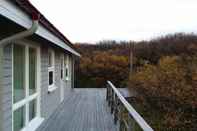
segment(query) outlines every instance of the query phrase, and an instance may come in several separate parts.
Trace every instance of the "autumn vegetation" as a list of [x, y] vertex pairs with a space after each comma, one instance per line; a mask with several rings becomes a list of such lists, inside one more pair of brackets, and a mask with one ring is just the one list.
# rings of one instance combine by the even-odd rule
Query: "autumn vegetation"
[[[78, 72], [77, 85], [81, 88], [103, 88], [106, 84], [106, 80], [110, 80], [118, 87], [127, 87], [138, 92], [138, 94], [134, 103], [132, 103], [135, 107], [151, 125], [156, 130], [171, 130], [190, 131], [197, 130], [197, 57], [197, 36], [194, 34], [190, 34], [178, 33], [180, 34], [169, 35], [147, 41], [142, 41], [138, 42], [130, 41], [127, 42], [123, 41], [118, 42], [114, 41], [103, 41], [94, 45], [89, 43], [77, 44], [75, 45], [81, 53], [82, 57], [78, 64], [78, 68], [75, 70]], [[133, 69], [132, 73], [129, 73], [130, 64], [129, 60], [131, 45], [134, 45], [133, 52], [134, 56], [133, 61]]]

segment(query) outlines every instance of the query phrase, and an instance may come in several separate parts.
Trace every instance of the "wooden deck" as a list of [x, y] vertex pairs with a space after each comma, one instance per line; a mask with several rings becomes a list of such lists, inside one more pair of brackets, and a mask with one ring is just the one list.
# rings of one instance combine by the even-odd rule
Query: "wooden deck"
[[91, 89], [87, 88], [85, 89], [73, 89], [72, 91], [68, 91], [67, 96], [67, 97], [63, 103], [50, 118], [44, 125], [46, 125], [38, 130], [40, 131], [117, 131], [118, 127], [114, 125], [112, 115], [111, 115], [109, 107], [107, 106], [106, 97], [106, 89]]

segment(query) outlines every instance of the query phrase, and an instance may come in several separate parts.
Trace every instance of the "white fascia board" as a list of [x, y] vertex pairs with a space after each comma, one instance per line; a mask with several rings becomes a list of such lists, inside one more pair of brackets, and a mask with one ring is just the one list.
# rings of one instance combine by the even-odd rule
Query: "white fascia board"
[[[6, 0], [1, 0], [0, 5], [0, 14], [9, 19], [13, 21], [23, 27], [27, 29], [31, 27], [32, 23], [32, 21], [28, 16], [27, 14], [10, 2]], [[70, 47], [64, 42], [49, 31], [41, 25], [39, 25], [39, 27], [36, 33], [38, 35], [45, 39], [46, 39], [50, 41], [60, 47], [70, 52], [75, 55], [80, 56], [81, 56], [80, 54]]]

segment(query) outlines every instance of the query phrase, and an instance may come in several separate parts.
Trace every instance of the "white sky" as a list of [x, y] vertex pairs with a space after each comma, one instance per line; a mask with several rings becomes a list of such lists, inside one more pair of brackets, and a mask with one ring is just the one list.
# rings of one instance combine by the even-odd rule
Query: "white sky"
[[52, 23], [72, 42], [95, 42], [101, 40], [136, 40], [136, 41], [149, 39], [158, 36], [171, 33], [178, 32], [193, 32], [197, 33], [197, 0], [30, 0], [45, 16]]

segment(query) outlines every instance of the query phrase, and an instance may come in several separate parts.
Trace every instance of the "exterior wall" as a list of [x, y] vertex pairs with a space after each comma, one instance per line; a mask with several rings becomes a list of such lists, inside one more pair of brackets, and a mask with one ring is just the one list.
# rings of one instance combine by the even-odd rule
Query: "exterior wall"
[[67, 86], [72, 87], [72, 58], [73, 57], [69, 56], [69, 66], [70, 78], [68, 83], [69, 85]]
[[71, 80], [66, 81], [64, 82], [65, 84], [65, 91], [67, 91], [71, 89], [72, 88], [72, 84]]
[[[51, 48], [55, 50], [55, 84], [57, 87], [57, 89], [50, 93], [48, 93], [48, 46], [40, 46], [41, 52], [41, 93], [41, 97], [40, 101], [41, 109], [41, 115], [45, 120], [45, 121], [50, 120], [50, 118], [55, 110], [57, 109], [60, 104], [60, 94], [61, 82], [60, 84], [61, 74], [60, 69], [61, 65], [60, 58], [61, 50], [55, 48]], [[0, 99], [1, 97], [0, 104], [1, 111], [0, 120], [0, 131], [11, 131], [12, 129], [12, 48], [11, 44], [3, 48], [3, 64], [2, 69], [3, 67], [2, 73], [3, 71], [2, 82], [2, 86], [0, 86]], [[67, 89], [70, 89], [72, 81], [71, 82], [71, 78], [69, 81], [65, 81], [64, 83], [65, 95], [68, 94]], [[41, 128], [45, 123], [46, 122], [42, 122]], [[30, 44], [32, 42], [28, 41], [29, 45]]]
[[[68, 80], [64, 80], [63, 83], [65, 87], [64, 88], [65, 91], [70, 90], [72, 87], [72, 60], [70, 55], [69, 57], [69, 63], [68, 67], [69, 69], [69, 73], [70, 75]], [[69, 54], [65, 54], [65, 58], [67, 55]], [[65, 95], [67, 94], [65, 93], [64, 93]]]
[[[61, 74], [60, 70], [61, 66], [60, 55], [61, 57], [62, 52], [58, 50], [55, 51], [55, 84], [58, 88], [53, 92], [49, 94], [48, 91], [48, 78], [45, 78], [46, 75], [48, 75], [48, 67], [47, 63], [48, 63], [47, 47], [43, 47], [41, 51], [41, 56], [42, 64], [41, 71], [43, 75], [41, 76], [45, 79], [42, 79], [41, 94], [41, 116], [45, 118], [45, 120], [43, 123], [36, 131], [40, 131], [45, 130], [46, 124], [49, 123], [54, 120], [55, 113], [58, 113], [54, 110], [57, 110], [59, 106], [60, 107], [61, 100], [60, 96], [61, 98], [60, 90], [61, 92], [61, 86], [64, 86], [64, 97], [68, 99], [67, 95], [69, 95], [69, 92], [72, 86], [72, 79], [67, 80], [63, 80], [63, 83], [61, 83]], [[70, 73], [72, 73], [71, 67], [71, 60], [69, 60], [69, 71], [71, 71]], [[65, 56], [67, 55], [69, 54], [65, 54]], [[64, 85], [61, 85], [62, 84]]]
[[57, 50], [56, 52], [55, 50], [55, 54], [55, 86], [57, 86], [57, 89], [50, 93], [48, 91], [48, 47], [42, 47], [41, 50], [41, 84], [41, 116], [47, 119], [53, 112], [58, 106], [60, 103], [60, 55]]
[[[1, 87], [3, 87], [2, 82], [3, 77], [2, 76], [3, 72], [2, 74], [2, 64], [3, 62], [2, 61], [3, 57], [2, 59], [3, 55], [3, 50], [0, 46], [0, 107], [2, 107], [2, 100], [1, 91]], [[2, 118], [3, 112], [1, 108], [0, 109], [0, 131], [2, 130], [2, 125], [3, 121]]]
[[2, 131], [11, 131], [12, 127], [12, 50], [11, 45], [9, 45], [3, 48], [3, 79], [2, 86], [0, 86], [0, 94], [2, 101], [0, 106], [2, 110], [2, 122], [1, 120], [2, 127]]
[[71, 57], [71, 72], [72, 70], [71, 79], [71, 84], [72, 82], [71, 87], [74, 88], [75, 88], [75, 70], [74, 65], [75, 67], [75, 61], [74, 57]]

